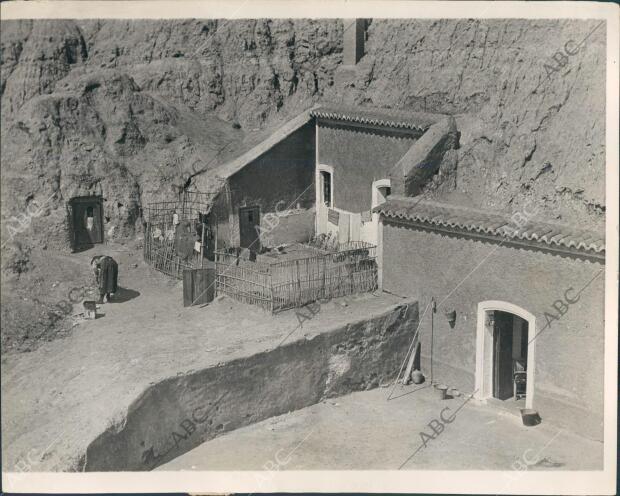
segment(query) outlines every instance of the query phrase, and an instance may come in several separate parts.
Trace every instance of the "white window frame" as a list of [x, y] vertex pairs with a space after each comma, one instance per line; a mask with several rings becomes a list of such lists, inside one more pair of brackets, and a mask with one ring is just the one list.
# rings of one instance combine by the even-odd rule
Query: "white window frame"
[[317, 186], [316, 189], [316, 204], [325, 207], [324, 203], [322, 202], [323, 190], [322, 172], [328, 172], [331, 176], [330, 205], [328, 208], [335, 209], [334, 199], [335, 179], [334, 170], [333, 166], [322, 164], [318, 164], [316, 171], [315, 182]]

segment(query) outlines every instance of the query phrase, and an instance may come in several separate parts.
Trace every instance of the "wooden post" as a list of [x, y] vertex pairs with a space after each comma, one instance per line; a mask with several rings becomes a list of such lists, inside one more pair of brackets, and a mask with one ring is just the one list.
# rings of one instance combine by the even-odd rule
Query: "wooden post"
[[217, 265], [218, 257], [217, 253], [218, 247], [218, 228], [217, 217], [215, 213], [213, 215], [214, 219], [214, 223], [215, 231], [214, 235], [215, 239], [214, 244], [214, 257], [215, 267], [214, 286], [215, 284], [214, 291], [214, 296], [217, 295], [218, 283], [218, 269]]
[[200, 263], [200, 267], [203, 268], [204, 254], [204, 249], [205, 231], [205, 227], [204, 218], [202, 218], [201, 225], [202, 226], [201, 233], [201, 243], [200, 256], [201, 258]]

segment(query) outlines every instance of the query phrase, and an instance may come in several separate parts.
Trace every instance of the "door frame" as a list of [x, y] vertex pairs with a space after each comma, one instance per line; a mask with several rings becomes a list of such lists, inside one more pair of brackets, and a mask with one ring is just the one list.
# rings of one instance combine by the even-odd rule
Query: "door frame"
[[536, 319], [534, 315], [522, 308], [507, 302], [495, 300], [490, 300], [478, 303], [477, 318], [476, 345], [475, 398], [484, 402], [489, 398], [493, 397], [494, 348], [493, 343], [493, 326], [487, 325], [487, 314], [492, 311], [501, 311], [514, 314], [528, 322], [528, 340], [527, 361], [526, 408], [533, 408], [535, 369], [535, 348], [536, 340], [531, 340], [530, 336], [534, 335], [536, 328]]
[[92, 204], [97, 206], [101, 242], [100, 241], [95, 244], [101, 244], [105, 243], [105, 236], [103, 208], [103, 197], [100, 195], [94, 195], [92, 196], [80, 196], [71, 198], [68, 203], [70, 216], [69, 218], [71, 234], [71, 242], [73, 251], [85, 246], [88, 246], [92, 243], [78, 243], [77, 236], [77, 228], [81, 220], [76, 218], [76, 211], [79, 205], [80, 206]]
[[[334, 203], [335, 180], [334, 173], [334, 167], [326, 164], [317, 163], [315, 170], [315, 233], [318, 234], [328, 233], [327, 213], [330, 208], [336, 210]], [[330, 207], [326, 207], [321, 200], [323, 193], [322, 172], [328, 172], [331, 176]]]
[[[237, 216], [239, 224], [239, 247], [244, 248], [240, 245], [242, 245], [242, 217], [245, 212], [252, 210], [256, 210], [257, 214], [257, 223], [253, 226], [258, 226], [260, 231], [261, 221], [261, 211], [260, 206], [256, 205], [249, 206], [239, 207]], [[256, 231], [255, 227], [253, 228], [256, 233], [256, 238], [258, 241], [258, 248], [252, 250], [257, 252], [260, 251], [262, 244], [260, 233]], [[255, 243], [256, 241], [252, 242]]]

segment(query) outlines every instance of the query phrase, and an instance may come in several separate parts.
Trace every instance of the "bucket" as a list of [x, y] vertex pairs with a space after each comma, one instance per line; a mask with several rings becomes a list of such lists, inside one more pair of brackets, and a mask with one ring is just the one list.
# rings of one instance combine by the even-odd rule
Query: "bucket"
[[86, 319], [96, 319], [96, 308], [97, 306], [95, 301], [88, 300], [90, 301], [85, 301], [83, 302], [84, 310], [84, 315]]
[[523, 425], [528, 426], [534, 426], [540, 424], [542, 420], [537, 411], [532, 409], [520, 409], [521, 413]]
[[447, 385], [440, 384], [436, 384], [435, 387], [441, 400], [445, 400], [446, 398], [448, 387]]

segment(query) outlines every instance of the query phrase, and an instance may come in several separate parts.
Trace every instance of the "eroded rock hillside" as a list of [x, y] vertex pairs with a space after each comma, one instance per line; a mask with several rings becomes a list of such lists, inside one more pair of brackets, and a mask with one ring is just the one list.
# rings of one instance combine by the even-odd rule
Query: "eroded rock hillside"
[[596, 21], [464, 20], [371, 20], [368, 25], [365, 55], [354, 68], [342, 67], [343, 24], [340, 20], [154, 21], [2, 21], [0, 43], [3, 306], [2, 350], [27, 350], [43, 339], [53, 339], [64, 321], [55, 305], [72, 287], [88, 285], [86, 268], [67, 257], [66, 202], [75, 195], [103, 194], [106, 238], [132, 239], [141, 231], [143, 208], [151, 201], [172, 199], [194, 180], [203, 189], [216, 188], [204, 172], [242, 153], [286, 120], [321, 101], [448, 113], [455, 116], [460, 133], [460, 147], [448, 180], [437, 176], [427, 193], [443, 200], [512, 212], [534, 201], [540, 218], [583, 226], [603, 226], [605, 206], [604, 192], [605, 26]]
[[97, 191], [106, 196], [105, 213], [109, 236], [131, 236], [140, 225], [141, 208], [154, 199], [169, 199], [193, 177], [244, 151], [281, 122], [317, 102], [329, 101], [449, 113], [456, 116], [461, 137], [455, 179], [435, 193], [447, 200], [496, 209], [514, 210], [532, 200], [540, 207], [539, 216], [568, 223], [601, 225], [604, 221], [604, 131], [605, 27], [596, 21], [460, 20], [370, 20], [364, 57], [353, 70], [342, 68], [343, 23], [337, 20], [161, 21], [11, 21], [2, 23], [2, 203], [3, 235], [11, 215], [46, 201], [46, 209], [15, 239], [65, 247], [65, 202], [72, 196]]

